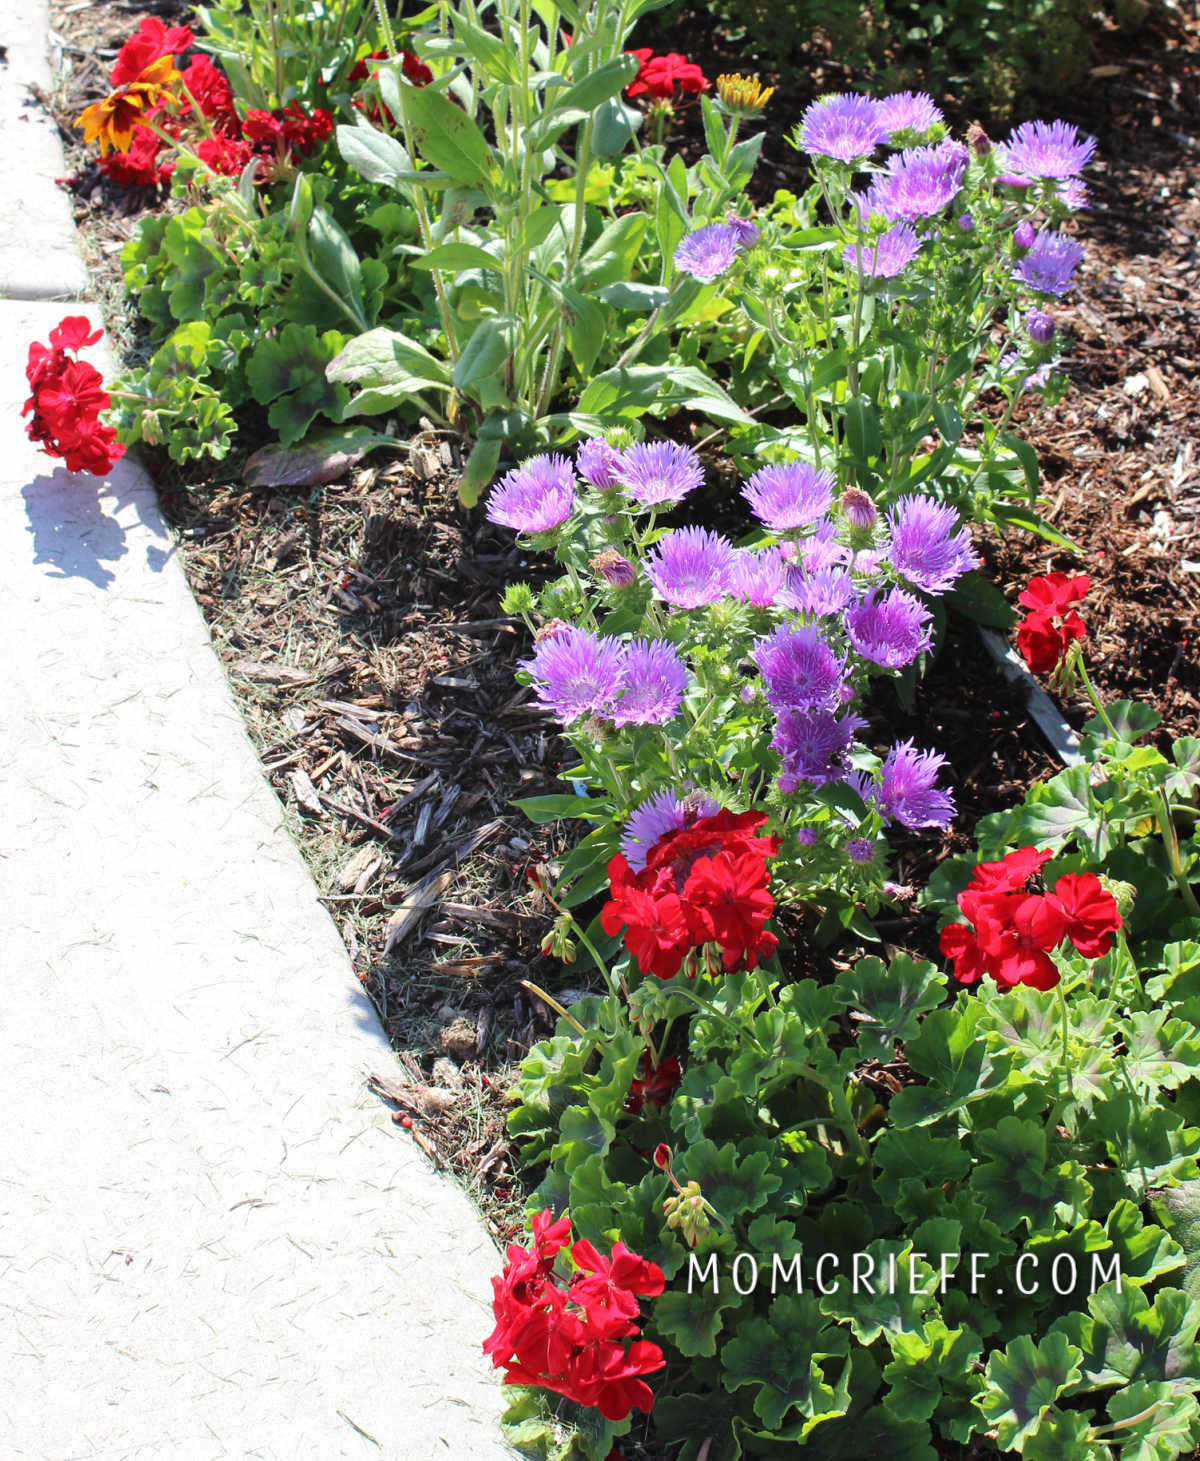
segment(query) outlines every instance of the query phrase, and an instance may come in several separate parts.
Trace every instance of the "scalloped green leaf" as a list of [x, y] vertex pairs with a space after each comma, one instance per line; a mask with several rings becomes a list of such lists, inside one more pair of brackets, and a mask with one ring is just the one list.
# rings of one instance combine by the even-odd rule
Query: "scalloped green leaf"
[[1079, 1379], [1082, 1354], [1062, 1333], [1051, 1332], [1037, 1345], [1029, 1335], [1020, 1335], [1002, 1351], [992, 1351], [986, 1366], [984, 1388], [976, 1402], [989, 1426], [995, 1430], [999, 1449], [1023, 1448], [1024, 1443], [1037, 1432], [1041, 1421], [1061, 1394]]

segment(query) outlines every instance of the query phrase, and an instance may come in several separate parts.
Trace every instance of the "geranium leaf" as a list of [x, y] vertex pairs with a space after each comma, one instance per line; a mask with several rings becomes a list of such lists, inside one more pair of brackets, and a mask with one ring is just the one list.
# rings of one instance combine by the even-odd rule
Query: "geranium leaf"
[[1046, 1128], [1040, 1123], [1011, 1116], [1003, 1118], [993, 1130], [980, 1130], [975, 1137], [979, 1151], [989, 1159], [978, 1163], [972, 1172], [968, 1186], [981, 1201], [990, 1218], [1006, 1233], [1024, 1222], [1032, 1234], [1053, 1227], [1056, 1220], [1072, 1225], [1085, 1217], [1091, 1189], [1079, 1164], [1068, 1160], [1048, 1168]]
[[984, 1389], [976, 1402], [989, 1426], [995, 1430], [1000, 1450], [1023, 1449], [1024, 1442], [1037, 1431], [1040, 1422], [1060, 1395], [1079, 1378], [1082, 1353], [1061, 1333], [1051, 1332], [1037, 1346], [1029, 1335], [1021, 1335], [1002, 1350], [991, 1353], [986, 1368]]
[[862, 1059], [886, 1061], [893, 1059], [895, 1044], [916, 1038], [919, 1028], [919, 1016], [940, 1006], [945, 994], [946, 976], [931, 963], [912, 959], [904, 953], [898, 953], [886, 964], [874, 957], [862, 958], [849, 970], [840, 972], [837, 982], [857, 1023], [858, 1043]]
[[1173, 1461], [1194, 1444], [1192, 1429], [1200, 1412], [1195, 1395], [1181, 1393], [1169, 1383], [1147, 1383], [1138, 1381], [1121, 1389], [1110, 1398], [1108, 1405], [1110, 1420], [1119, 1428], [1115, 1437], [1120, 1443], [1120, 1461]]
[[767, 1318], [756, 1318], [742, 1325], [736, 1337], [720, 1351], [724, 1385], [732, 1392], [744, 1387], [753, 1390], [753, 1411], [768, 1430], [777, 1430], [792, 1411], [807, 1419], [817, 1419], [836, 1405], [836, 1392], [826, 1381], [818, 1359], [846, 1353], [847, 1343], [843, 1332], [824, 1322], [813, 1296], [777, 1296], [771, 1303]]

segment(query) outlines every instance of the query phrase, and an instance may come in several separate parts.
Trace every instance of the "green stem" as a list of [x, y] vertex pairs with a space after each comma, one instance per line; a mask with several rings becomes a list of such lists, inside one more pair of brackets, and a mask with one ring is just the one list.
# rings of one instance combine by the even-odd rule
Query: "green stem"
[[1069, 1020], [1065, 992], [1061, 980], [1057, 988], [1058, 1001], [1060, 1012], [1060, 1031], [1061, 1035], [1063, 1068], [1066, 1078], [1069, 1096], [1073, 1099], [1074, 1095], [1073, 1086], [1073, 1079], [1070, 1062], [1069, 1043]]

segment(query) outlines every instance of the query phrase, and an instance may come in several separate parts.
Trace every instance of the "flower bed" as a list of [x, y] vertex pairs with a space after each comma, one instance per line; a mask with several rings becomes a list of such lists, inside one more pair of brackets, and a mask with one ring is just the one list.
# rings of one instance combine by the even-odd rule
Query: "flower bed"
[[[1018, 647], [1065, 698], [1078, 677], [1094, 704], [1083, 765], [1030, 787], [1022, 803], [978, 823], [978, 854], [942, 863], [918, 894], [943, 962], [892, 951], [881, 931], [912, 893], [889, 867], [889, 828], [939, 841], [955, 810], [940, 748], [927, 733], [879, 735], [884, 680], [916, 707], [928, 656], [963, 644], [945, 608], [1009, 627], [1017, 616], [976, 566], [994, 528], [1014, 525], [1065, 545], [1038, 507], [1036, 457], [1015, 429], [1031, 392], [1060, 397], [1054, 316], [1083, 255], [1068, 227], [1093, 146], [1063, 123], [953, 141], [928, 97], [837, 97], [812, 104], [793, 137], [813, 162], [814, 186], [749, 216], [742, 197], [762, 144], [763, 85], [728, 75], [714, 88], [686, 57], [624, 54], [628, 31], [593, 15], [506, 48], [464, 12], [446, 34], [377, 35], [365, 10], [360, 33], [339, 35], [319, 79], [302, 54], [287, 76], [223, 14], [211, 34], [235, 84], [229, 100], [180, 33], [143, 26], [85, 125], [99, 140], [174, 156], [175, 211], [144, 223], [125, 260], [156, 337], [149, 367], [112, 386], [124, 439], [163, 443], [178, 462], [222, 456], [255, 418], [280, 439], [249, 465], [254, 481], [284, 489], [330, 479], [389, 437], [351, 418], [391, 416], [466, 440], [456, 484], [464, 504], [486, 487], [490, 520], [525, 537], [495, 562], [553, 553], [562, 574], [508, 587], [500, 626], [525, 617], [535, 641], [520, 671], [574, 745], [564, 791], [521, 801], [541, 825], [578, 816], [590, 831], [535, 880], [555, 912], [543, 946], [604, 979], [600, 995], [525, 988], [561, 1020], [523, 1062], [508, 1126], [532, 1183], [533, 1248], [510, 1248], [488, 1351], [518, 1386], [512, 1433], [531, 1454], [773, 1455], [783, 1446], [848, 1457], [888, 1439], [914, 1457], [953, 1445], [1039, 1456], [1180, 1455], [1196, 1422], [1188, 1210], [1200, 1133], [1191, 1128], [1196, 742], [1147, 744], [1157, 721], [1136, 702], [1105, 703], [1086, 676], [1090, 581], [1059, 572], [1024, 585]], [[102, 393], [66, 355], [88, 341], [67, 321], [31, 358], [33, 428], [62, 454], [100, 466]], [[413, 859], [392, 932], [401, 941], [447, 864]], [[724, 494], [711, 490], [699, 455], [655, 425], [674, 417], [723, 449]], [[689, 166], [663, 144], [678, 104], [701, 118], [706, 152]], [[405, 752], [347, 705], [361, 745]], [[360, 572], [333, 589], [356, 605], [375, 580]], [[293, 781], [314, 817], [342, 803]], [[386, 837], [391, 809], [349, 812]]]

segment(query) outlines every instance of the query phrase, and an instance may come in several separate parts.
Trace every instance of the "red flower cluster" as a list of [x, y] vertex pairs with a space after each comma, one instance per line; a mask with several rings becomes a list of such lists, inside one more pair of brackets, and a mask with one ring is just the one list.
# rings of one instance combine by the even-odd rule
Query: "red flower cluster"
[[638, 1338], [639, 1296], [654, 1297], [664, 1292], [663, 1270], [616, 1242], [609, 1260], [583, 1239], [572, 1244], [570, 1255], [576, 1271], [567, 1281], [554, 1274], [555, 1256], [571, 1242], [568, 1216], [552, 1223], [549, 1211], [533, 1217], [533, 1249], [509, 1245], [503, 1275], [493, 1278], [495, 1329], [482, 1346], [496, 1367], [505, 1367], [504, 1383], [541, 1387], [599, 1412], [611, 1421], [623, 1420], [635, 1408], [649, 1413], [654, 1395], [641, 1377], [665, 1366], [661, 1348]]
[[157, 60], [167, 55], [181, 55], [194, 44], [193, 32], [187, 27], [168, 27], [158, 17], [148, 16], [142, 19], [137, 30], [121, 47], [109, 79], [114, 89], [132, 84]]
[[124, 447], [116, 441], [114, 429], [101, 423], [98, 416], [112, 403], [98, 371], [88, 363], [76, 359], [78, 351], [99, 341], [103, 331], [92, 331], [89, 321], [83, 316], [66, 317], [49, 334], [49, 348], [35, 342], [30, 345], [26, 374], [32, 393], [21, 414], [34, 413], [26, 432], [48, 455], [64, 459], [69, 470], [103, 476], [124, 453]]
[[630, 1115], [639, 1115], [646, 1104], [661, 1108], [667, 1104], [682, 1080], [682, 1069], [678, 1059], [671, 1057], [661, 1059], [656, 1067], [652, 1066], [650, 1051], [646, 1050], [643, 1057], [641, 1076], [634, 1078], [623, 1109]]
[[629, 98], [645, 95], [652, 100], [674, 100], [676, 85], [683, 94], [695, 95], [708, 90], [711, 84], [699, 66], [688, 61], [686, 57], [677, 52], [655, 57], [651, 48], [639, 48], [628, 52], [639, 59], [640, 69], [634, 80], [625, 90]]
[[980, 864], [956, 902], [975, 928], [959, 923], [948, 924], [941, 932], [939, 943], [942, 954], [954, 961], [955, 977], [964, 984], [973, 984], [986, 972], [1007, 989], [1023, 983], [1042, 990], [1054, 988], [1061, 978], [1049, 954], [1067, 939], [1086, 959], [1106, 955], [1123, 923], [1115, 901], [1094, 873], [1061, 875], [1051, 892], [1030, 892], [1027, 885], [1053, 855], [1053, 851], [1021, 848], [998, 862]]
[[1020, 625], [1018, 632], [1018, 648], [1032, 671], [1042, 674], [1051, 671], [1061, 662], [1071, 643], [1086, 637], [1086, 626], [1071, 606], [1082, 601], [1090, 590], [1091, 585], [1089, 576], [1054, 572], [1048, 575], [1032, 579], [1027, 589], [1019, 595], [1018, 602], [1030, 611]]
[[309, 155], [333, 130], [333, 116], [323, 108], [314, 108], [311, 114], [306, 114], [297, 101], [293, 101], [286, 107], [269, 112], [255, 109], [248, 112], [242, 126], [242, 135], [251, 145], [252, 153], [260, 157], [259, 177], [268, 176], [273, 167], [286, 167], [292, 157]]
[[[432, 70], [411, 51], [401, 50], [401, 73], [415, 86], [422, 88], [430, 84], [434, 78]], [[377, 50], [357, 62], [346, 77], [348, 82], [377, 79], [378, 71], [370, 68], [368, 62], [375, 60], [386, 59], [389, 53], [385, 50]], [[372, 103], [366, 111], [369, 120], [377, 124], [395, 125], [395, 121], [389, 109], [380, 103]], [[364, 104], [360, 98], [354, 98], [353, 105], [360, 110], [364, 110]]]
[[753, 968], [777, 948], [777, 939], [763, 927], [774, 909], [766, 863], [779, 852], [779, 838], [753, 835], [767, 822], [767, 815], [751, 811], [737, 815], [723, 809], [684, 828], [664, 835], [649, 852], [644, 869], [635, 875], [623, 855], [614, 856], [608, 867], [611, 898], [601, 911], [602, 928], [611, 937], [625, 929], [625, 944], [643, 972], [667, 979], [678, 973], [688, 953], [712, 942], [720, 946], [723, 969]]

